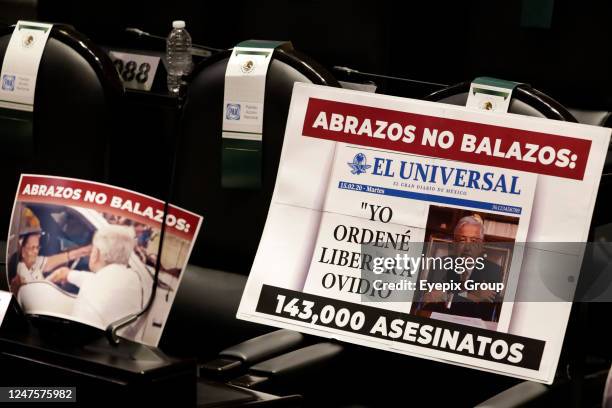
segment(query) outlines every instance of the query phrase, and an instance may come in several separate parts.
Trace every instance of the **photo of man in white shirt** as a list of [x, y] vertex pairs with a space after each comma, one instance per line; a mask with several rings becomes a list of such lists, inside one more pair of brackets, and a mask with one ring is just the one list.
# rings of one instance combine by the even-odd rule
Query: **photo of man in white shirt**
[[71, 270], [65, 267], [59, 268], [49, 276], [49, 280], [56, 283], [62, 283], [67, 281], [79, 287], [79, 292], [73, 306], [72, 315], [75, 319], [99, 328], [104, 329], [110, 324], [128, 315], [137, 313], [144, 307], [143, 294], [143, 289], [137, 272], [129, 267], [129, 260], [136, 244], [134, 229], [128, 226], [110, 225], [98, 230], [93, 237], [91, 253], [89, 257], [89, 264], [90, 272]]

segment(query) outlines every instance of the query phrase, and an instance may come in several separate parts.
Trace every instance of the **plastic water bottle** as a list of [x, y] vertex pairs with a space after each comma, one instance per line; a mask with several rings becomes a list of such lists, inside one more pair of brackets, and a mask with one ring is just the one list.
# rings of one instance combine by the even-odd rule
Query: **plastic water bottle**
[[172, 23], [173, 28], [167, 38], [166, 44], [167, 76], [167, 84], [169, 92], [178, 95], [182, 81], [182, 76], [190, 73], [192, 66], [192, 57], [191, 53], [192, 41], [191, 37], [185, 28], [185, 22], [181, 20], [177, 20]]

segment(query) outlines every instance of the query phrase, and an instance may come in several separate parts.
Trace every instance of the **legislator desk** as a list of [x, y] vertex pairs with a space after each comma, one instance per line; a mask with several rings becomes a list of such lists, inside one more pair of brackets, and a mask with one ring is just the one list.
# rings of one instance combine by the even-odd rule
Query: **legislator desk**
[[86, 405], [97, 405], [112, 401], [133, 402], [139, 405], [148, 404], [170, 403], [174, 406], [194, 406], [196, 402], [197, 369], [195, 360], [171, 358], [158, 349], [123, 340], [116, 346], [112, 345], [103, 337], [87, 341], [77, 341], [68, 334], [69, 331], [60, 328], [59, 333], [46, 333], [28, 323], [25, 328], [17, 329], [3, 326], [0, 330], [0, 364], [2, 368], [0, 376], [3, 386], [76, 387], [77, 402]]
[[301, 395], [278, 396], [217, 381], [212, 381], [198, 378], [196, 359], [172, 358], [157, 348], [123, 340], [117, 345], [111, 345], [104, 336], [91, 337], [91, 332], [73, 325], [69, 322], [56, 321], [57, 330], [50, 330], [49, 321], [40, 326], [40, 322], [33, 324], [22, 316], [9, 316], [0, 329], [0, 380], [3, 386], [28, 387], [75, 387], [76, 404], [70, 406], [107, 406], [119, 402], [141, 406], [158, 406], [162, 404], [191, 407], [196, 406], [201, 408], [231, 406], [270, 406], [295, 407], [301, 404]]

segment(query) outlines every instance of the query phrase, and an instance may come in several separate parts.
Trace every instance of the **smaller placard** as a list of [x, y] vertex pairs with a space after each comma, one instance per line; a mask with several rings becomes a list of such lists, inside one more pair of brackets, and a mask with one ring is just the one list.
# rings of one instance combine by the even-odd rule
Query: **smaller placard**
[[160, 57], [147, 55], [130, 53], [114, 51], [110, 51], [109, 54], [126, 88], [139, 90], [150, 91], [152, 86], [159, 63]]

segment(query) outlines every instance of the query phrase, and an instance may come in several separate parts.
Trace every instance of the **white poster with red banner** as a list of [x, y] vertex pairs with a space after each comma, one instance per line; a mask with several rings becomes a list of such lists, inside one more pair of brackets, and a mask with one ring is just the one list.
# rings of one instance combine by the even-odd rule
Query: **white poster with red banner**
[[[140, 314], [137, 320], [118, 331], [119, 336], [155, 347], [160, 339], [202, 221], [202, 217], [172, 205], [165, 206], [163, 201], [131, 191], [96, 182], [51, 176], [25, 174], [21, 176], [12, 215], [7, 245], [7, 276], [11, 291], [18, 301], [25, 313], [71, 320], [105, 330], [112, 324], [130, 315]], [[157, 267], [157, 284], [150, 308], [146, 308], [152, 295]], [[165, 227], [161, 235], [165, 215]]]
[[[586, 242], [610, 134], [610, 129], [510, 114], [487, 112], [456, 106], [297, 83], [293, 93], [276, 185], [263, 235], [237, 314], [238, 318], [324, 337], [551, 384], [555, 374], [572, 303], [569, 297], [575, 290], [583, 253], [574, 246], [549, 244]], [[570, 269], [574, 276], [554, 275], [558, 264]]]

